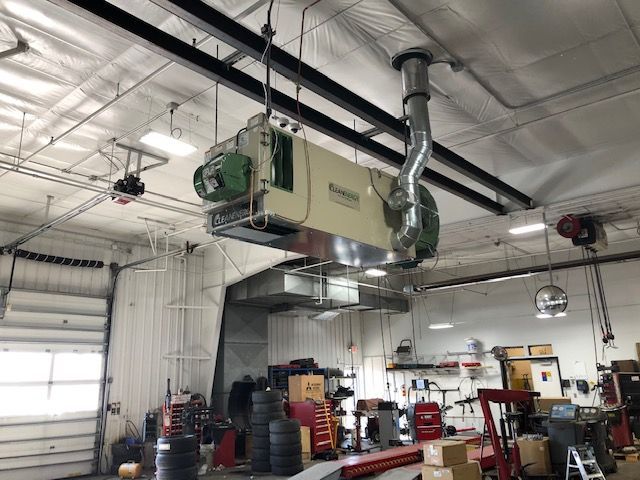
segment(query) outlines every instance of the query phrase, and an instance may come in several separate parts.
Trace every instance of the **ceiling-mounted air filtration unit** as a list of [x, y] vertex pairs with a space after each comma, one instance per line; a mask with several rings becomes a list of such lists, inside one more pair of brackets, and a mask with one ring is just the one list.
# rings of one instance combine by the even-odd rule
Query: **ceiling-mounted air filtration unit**
[[207, 228], [209, 233], [325, 259], [352, 266], [365, 267], [432, 257], [438, 242], [439, 220], [436, 203], [425, 187], [419, 185], [422, 227], [417, 243], [401, 251], [393, 249], [392, 238], [403, 226], [403, 212], [390, 209], [386, 200], [397, 184], [396, 178], [381, 171], [369, 169], [311, 143], [306, 144], [304, 139], [270, 125], [263, 113], [249, 120], [245, 131], [211, 148], [206, 154], [205, 163], [194, 173], [194, 186], [199, 196], [204, 199], [204, 210], [207, 214]]
[[596, 220], [590, 217], [578, 217], [571, 215], [565, 215], [557, 222], [556, 229], [561, 236], [571, 239], [574, 246], [583, 246], [594, 251], [600, 251], [605, 250], [608, 246], [608, 241], [606, 232], [602, 224]]

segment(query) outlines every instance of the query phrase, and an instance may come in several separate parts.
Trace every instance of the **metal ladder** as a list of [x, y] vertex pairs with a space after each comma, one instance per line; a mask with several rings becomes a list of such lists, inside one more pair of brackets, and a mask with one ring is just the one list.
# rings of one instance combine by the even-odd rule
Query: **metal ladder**
[[587, 445], [568, 446], [567, 460], [567, 464], [565, 480], [569, 480], [572, 473], [578, 473], [570, 471], [573, 469], [579, 471], [582, 480], [606, 480], [605, 476], [601, 470], [596, 460], [592, 447]]

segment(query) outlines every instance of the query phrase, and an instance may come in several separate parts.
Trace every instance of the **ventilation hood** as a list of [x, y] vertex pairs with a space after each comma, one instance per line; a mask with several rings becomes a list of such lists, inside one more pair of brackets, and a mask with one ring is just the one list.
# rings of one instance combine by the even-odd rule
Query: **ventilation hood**
[[409, 312], [409, 302], [401, 295], [393, 296], [386, 291], [379, 296], [377, 290], [359, 286], [353, 282], [349, 285], [346, 278], [338, 276], [320, 277], [291, 273], [278, 269], [272, 269], [261, 272], [228, 288], [227, 299], [231, 303], [267, 308], [270, 312], [294, 315], [313, 315], [323, 311], [380, 311], [384, 314], [394, 314]]

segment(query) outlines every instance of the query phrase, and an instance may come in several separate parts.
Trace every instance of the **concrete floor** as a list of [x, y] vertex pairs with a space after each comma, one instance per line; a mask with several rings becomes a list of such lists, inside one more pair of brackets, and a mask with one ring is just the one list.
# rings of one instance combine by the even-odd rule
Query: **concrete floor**
[[[232, 471], [231, 470], [210, 473], [204, 476], [198, 477], [199, 479], [208, 480], [242, 480], [246, 479], [263, 480], [280, 480], [286, 477], [265, 474], [263, 475], [252, 475], [248, 467], [238, 467]], [[629, 463], [622, 461], [618, 461], [618, 473], [607, 475], [607, 480], [640, 480], [640, 463]], [[102, 475], [98, 476], [83, 477], [87, 480], [119, 480], [119, 478], [114, 476], [106, 476]], [[142, 478], [150, 479], [154, 478], [151, 473]]]

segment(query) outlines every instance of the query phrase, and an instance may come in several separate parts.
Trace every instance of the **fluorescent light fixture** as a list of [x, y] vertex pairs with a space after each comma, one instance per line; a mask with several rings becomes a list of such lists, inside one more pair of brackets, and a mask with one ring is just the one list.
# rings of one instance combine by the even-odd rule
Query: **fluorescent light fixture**
[[198, 147], [187, 143], [168, 135], [162, 134], [156, 131], [150, 130], [140, 138], [140, 141], [148, 145], [178, 156], [186, 156], [196, 151]]
[[370, 268], [365, 271], [365, 275], [372, 277], [379, 277], [386, 276], [387, 272], [386, 271], [374, 268]]
[[341, 313], [338, 311], [327, 310], [316, 315], [311, 316], [311, 319], [315, 320], [328, 321], [333, 319], [339, 315]]
[[544, 314], [540, 313], [535, 316], [539, 319], [558, 318], [566, 317], [568, 313], [564, 312], [560, 312], [560, 313], [553, 315], [548, 314]]
[[434, 324], [429, 324], [428, 327], [430, 329], [435, 329], [433, 330], [442, 329], [446, 329], [454, 327], [454, 324], [452, 323], [436, 323]]
[[516, 235], [528, 233], [536, 231], [544, 230], [546, 227], [544, 223], [535, 223], [512, 228], [509, 229], [509, 233]]

